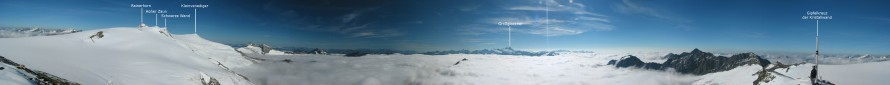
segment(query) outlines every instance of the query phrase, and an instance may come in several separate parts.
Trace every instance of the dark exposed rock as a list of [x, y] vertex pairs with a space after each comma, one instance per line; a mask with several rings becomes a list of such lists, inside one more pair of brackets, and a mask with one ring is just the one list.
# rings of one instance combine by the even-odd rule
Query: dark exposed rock
[[285, 59], [281, 61], [288, 63], [294, 62], [293, 61], [289, 59]]
[[[619, 60], [615, 63], [616, 67], [640, 67], [648, 69], [653, 69], [662, 70], [666, 68], [673, 68], [678, 72], [683, 73], [699, 75], [710, 73], [723, 71], [730, 70], [736, 67], [741, 66], [752, 64], [759, 65], [765, 68], [770, 62], [753, 53], [743, 53], [734, 55], [730, 57], [716, 56], [711, 53], [700, 51], [699, 49], [695, 49], [690, 52], [686, 52], [679, 54], [674, 54], [672, 53], [664, 56], [668, 60], [661, 64], [655, 63], [646, 63], [642, 62], [639, 58], [630, 55], [623, 59]], [[611, 60], [610, 65], [611, 63], [616, 60]]]
[[90, 36], [89, 38], [103, 38], [104, 36], [103, 31], [100, 31], [95, 34]]
[[665, 56], [668, 60], [664, 64], [669, 67], [674, 68], [677, 72], [694, 74], [699, 75], [710, 73], [723, 71], [730, 70], [736, 67], [746, 65], [752, 64], [759, 65], [765, 67], [770, 64], [770, 62], [753, 53], [744, 53], [733, 55], [730, 57], [716, 56], [711, 53], [701, 51], [695, 48], [692, 52], [679, 54], [669, 54]]
[[662, 65], [657, 63], [646, 63], [642, 61], [638, 58], [635, 56], [629, 55], [622, 59], [622, 60], [615, 63], [616, 67], [636, 67], [650, 69], [661, 69], [662, 67]]
[[765, 69], [764, 69], [753, 74], [751, 75], [756, 75], [757, 77], [753, 83], [755, 84], [753, 85], [759, 85], [761, 81], [762, 82], [767, 83], [773, 80], [777, 76], [787, 77], [790, 78], [789, 76], [782, 74], [779, 72], [775, 71], [776, 69], [785, 68], [786, 73], [787, 72], [790, 66], [797, 66], [806, 63], [800, 63], [796, 64], [786, 65], [780, 62], [775, 62], [773, 65], [775, 66]]
[[462, 59], [454, 64], [454, 65], [458, 65], [461, 61], [467, 61], [469, 59], [464, 58]]
[[358, 52], [355, 52], [351, 53], [345, 54], [346, 57], [360, 57], [368, 54], [369, 53]]
[[271, 46], [268, 46], [267, 44], [263, 44], [259, 46], [261, 48], [262, 52], [262, 54], [267, 54], [268, 53], [272, 50]]
[[[202, 73], [201, 76], [200, 80], [201, 80], [202, 85], [221, 85], [221, 83], [216, 79], [212, 77], [208, 76], [207, 75]], [[208, 79], [203, 79], [205, 78], [210, 78]]]
[[90, 36], [89, 38], [90, 38], [92, 42], [95, 42], [94, 38], [97, 39], [103, 38], [104, 36], [103, 31], [100, 31], [95, 34]]
[[615, 64], [617, 68], [618, 67], [632, 67], [630, 66], [640, 67], [645, 64], [645, 63], [635, 56], [629, 55], [624, 57], [622, 58], [624, 59], [622, 59]]

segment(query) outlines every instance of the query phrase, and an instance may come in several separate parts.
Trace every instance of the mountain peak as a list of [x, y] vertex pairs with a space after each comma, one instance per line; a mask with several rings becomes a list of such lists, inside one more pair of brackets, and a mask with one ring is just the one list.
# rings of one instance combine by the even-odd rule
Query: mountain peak
[[694, 50], [693, 49], [691, 53], [696, 54], [697, 53], [701, 53], [703, 52], [698, 49], [696, 47]]

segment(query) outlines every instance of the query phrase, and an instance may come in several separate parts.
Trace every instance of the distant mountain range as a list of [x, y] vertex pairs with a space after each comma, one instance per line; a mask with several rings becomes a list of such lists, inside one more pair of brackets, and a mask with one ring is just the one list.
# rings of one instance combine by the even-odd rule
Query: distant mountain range
[[[299, 47], [276, 47], [272, 46], [273, 49], [285, 52], [285, 53], [294, 54], [346, 54], [355, 53], [376, 54], [396, 54], [396, 53], [409, 55], [411, 54], [415, 54], [419, 53], [415, 51], [404, 50], [384, 49], [323, 49], [319, 48]], [[245, 47], [250, 44], [229, 44], [230, 46], [238, 48], [239, 47]]]
[[[559, 52], [568, 52], [567, 50], [549, 51], [536, 51], [538, 52], [520, 50], [516, 50], [509, 47], [492, 49], [472, 50], [465, 50], [467, 49], [459, 50], [433, 51], [421, 52], [407, 50], [383, 49], [323, 49], [319, 48], [297, 47], [272, 47], [273, 49], [285, 52], [291, 54], [351, 54], [355, 55], [374, 54], [397, 54], [395, 53], [409, 55], [413, 54], [434, 55], [462, 54], [486, 54], [509, 55], [532, 56], [550, 56], [559, 55], [558, 51]], [[238, 48], [239, 47], [245, 47], [250, 44], [229, 44], [230, 46]]]
[[457, 54], [489, 54], [508, 55], [512, 55], [531, 56], [551, 56], [558, 55], [560, 54], [556, 52], [558, 51], [542, 51], [534, 52], [530, 51], [516, 50], [509, 47], [505, 47], [507, 48], [490, 49], [474, 50], [458, 50], [438, 51], [433, 51], [421, 53], [421, 54], [432, 55], [438, 55]]
[[[850, 55], [852, 54], [843, 55], [839, 54], [835, 54], [833, 55], [820, 55], [820, 64], [851, 64], [871, 62], [877, 62], [890, 60], [890, 55], [880, 55], [858, 54]], [[814, 56], [816, 55], [812, 54], [796, 54], [798, 55], [790, 54], [760, 54], [763, 58], [774, 61], [781, 62], [791, 63], [810, 62], [814, 62], [816, 61]]]
[[10, 38], [21, 37], [40, 36], [46, 36], [63, 34], [67, 34], [72, 33], [79, 32], [82, 30], [66, 29], [44, 28], [30, 27], [0, 27], [0, 38]]
[[[271, 48], [291, 54], [397, 54], [395, 53], [409, 55], [413, 54], [434, 55], [463, 54], [485, 54], [508, 55], [535, 56], [551, 56], [558, 55], [562, 52], [582, 52], [587, 53], [593, 51], [572, 51], [566, 50], [544, 51], [533, 51], [517, 50], [509, 47], [489, 49], [473, 50], [469, 50], [465, 49], [457, 50], [431, 51], [423, 52], [408, 50], [384, 49], [327, 49], [321, 48], [299, 47], [278, 47], [272, 46]], [[879, 56], [866, 54], [862, 55], [823, 55], [820, 61], [820, 64], [847, 64], [871, 62], [877, 62], [890, 60], [890, 55]], [[815, 58], [810, 55], [806, 55], [800, 54], [796, 55], [788, 54], [759, 54], [760, 58], [776, 61], [790, 63], [810, 62], [814, 62]], [[236, 48], [245, 47], [249, 44], [226, 44]], [[707, 53], [711, 55], [720, 56], [722, 55], [716, 55], [711, 53]], [[733, 56], [724, 54], [723, 56]], [[664, 57], [666, 60], [668, 57]]]

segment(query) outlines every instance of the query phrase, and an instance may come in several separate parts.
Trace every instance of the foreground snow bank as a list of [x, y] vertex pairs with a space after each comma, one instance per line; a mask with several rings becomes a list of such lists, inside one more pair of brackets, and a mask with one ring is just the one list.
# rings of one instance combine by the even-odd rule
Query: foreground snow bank
[[[876, 62], [856, 64], [838, 65], [819, 65], [819, 74], [823, 80], [827, 80], [835, 84], [846, 85], [846, 84], [857, 85], [881, 85], [890, 83], [890, 81], [886, 81], [885, 78], [890, 75], [890, 68], [885, 67], [890, 66], [890, 62], [885, 61], [883, 62]], [[758, 66], [744, 66], [732, 70], [702, 75], [703, 79], [696, 82], [693, 84], [700, 85], [725, 84], [752, 84], [754, 80], [758, 78], [758, 76], [754, 74], [764, 69]], [[810, 78], [809, 80], [810, 72], [815, 64], [806, 63], [796, 65], [789, 65], [788, 68], [779, 68], [769, 72], [772, 77], [768, 82], [757, 82], [763, 85], [810, 85]], [[775, 67], [775, 65], [771, 65], [769, 68]]]
[[[170, 36], [159, 32], [163, 28], [153, 27], [142, 29], [123, 27], [85, 31], [76, 33], [53, 36], [45, 36], [14, 38], [0, 38], [0, 55], [22, 64], [28, 65], [29, 68], [39, 70], [76, 82], [87, 85], [122, 84], [167, 85], [200, 84], [200, 72], [216, 79], [221, 83], [226, 85], [239, 84], [251, 84], [244, 78], [235, 73], [226, 70], [224, 65], [239, 66], [248, 66], [250, 62], [242, 58], [237, 58], [239, 54], [232, 52], [233, 49], [224, 45], [207, 41], [202, 39], [196, 35], [184, 35]], [[88, 37], [103, 30], [105, 37], [91, 41]]]
[[[890, 84], [890, 80], [889, 82], [886, 77], [890, 77], [890, 67], [890, 61], [885, 61], [881, 62], [877, 62], [857, 64], [841, 65], [819, 65], [819, 73], [824, 80], [827, 80], [835, 84], [844, 85], [881, 85]], [[808, 71], [812, 65], [802, 65], [808, 68], [802, 69], [797, 70], [804, 70]]]

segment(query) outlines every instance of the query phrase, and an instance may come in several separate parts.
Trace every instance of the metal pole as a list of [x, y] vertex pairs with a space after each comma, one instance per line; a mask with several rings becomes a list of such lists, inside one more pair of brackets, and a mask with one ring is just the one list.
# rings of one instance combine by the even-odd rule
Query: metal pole
[[820, 57], [819, 54], [819, 20], [817, 20], [816, 26], [817, 24], [816, 33], [816, 68], [817, 66], [816, 70], [818, 70], [819, 58]]

